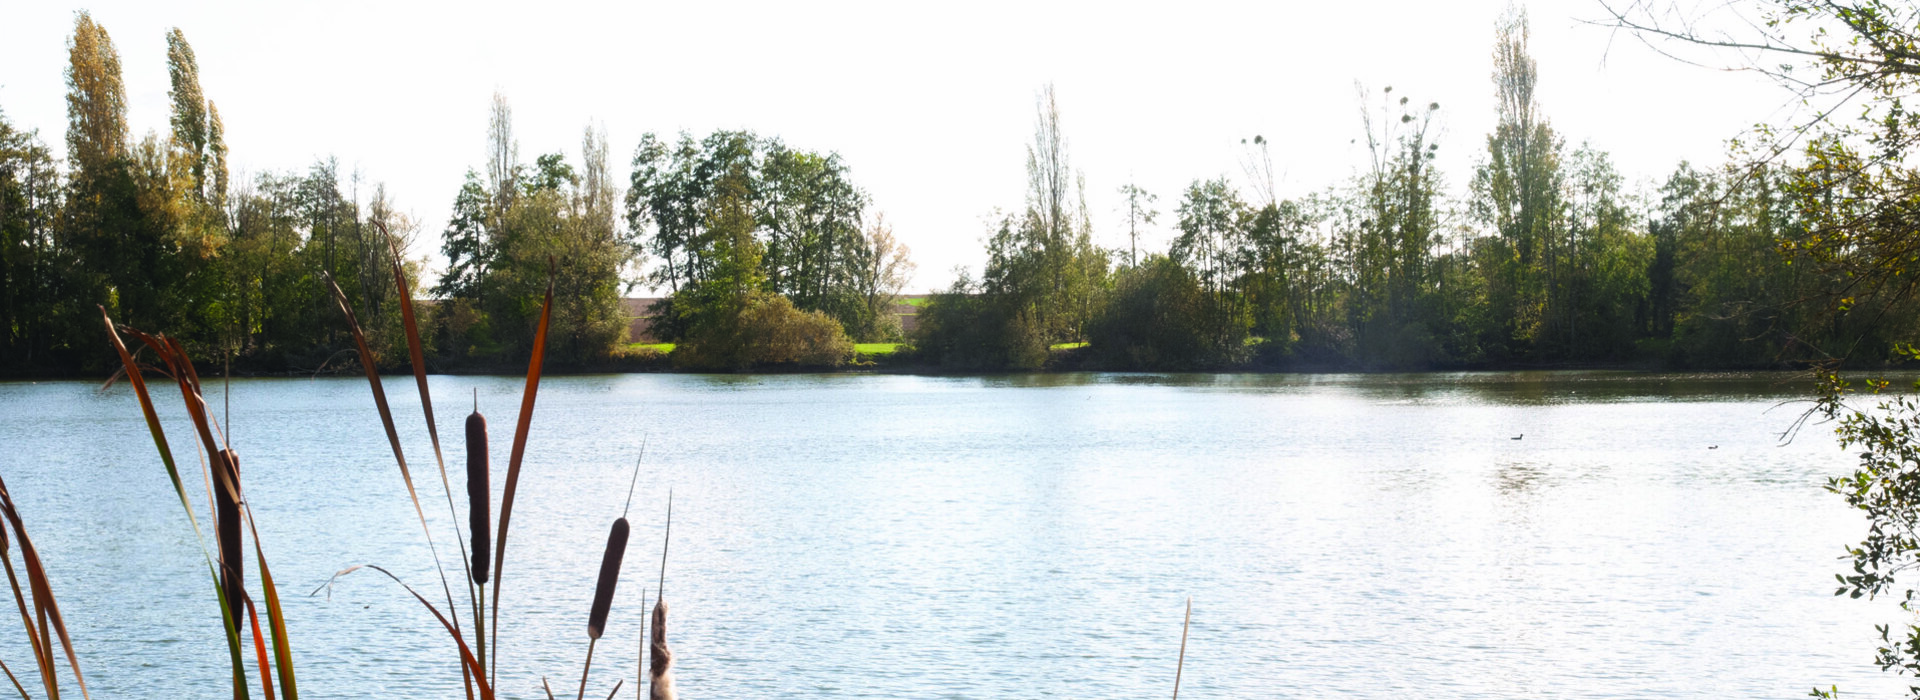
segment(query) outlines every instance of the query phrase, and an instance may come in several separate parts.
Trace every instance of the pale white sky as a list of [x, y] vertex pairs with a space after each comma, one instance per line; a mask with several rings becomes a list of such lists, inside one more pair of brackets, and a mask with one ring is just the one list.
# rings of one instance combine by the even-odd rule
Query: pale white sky
[[[576, 160], [583, 126], [605, 124], [622, 178], [641, 133], [746, 128], [813, 150], [839, 152], [914, 254], [920, 272], [909, 292], [947, 284], [957, 264], [978, 268], [988, 214], [1021, 205], [1036, 91], [1054, 83], [1074, 164], [1083, 171], [1097, 234], [1104, 245], [1122, 245], [1125, 231], [1115, 190], [1131, 178], [1160, 196], [1163, 219], [1151, 247], [1163, 247], [1179, 191], [1193, 179], [1240, 174], [1241, 139], [1262, 133], [1270, 140], [1282, 198], [1314, 191], [1349, 175], [1366, 162], [1355, 82], [1442, 104], [1441, 166], [1453, 190], [1462, 192], [1494, 119], [1490, 75], [1493, 28], [1508, 0], [1101, 3], [819, 3], [471, 2], [450, 10], [445, 3], [346, 0], [303, 3], [2, 0], [0, 31], [0, 111], [64, 153], [66, 42], [82, 6], [107, 28], [121, 54], [134, 134], [167, 128], [165, 33], [180, 26], [197, 52], [204, 92], [220, 107], [236, 172], [299, 170], [329, 154], [388, 190], [423, 228], [411, 254], [438, 256], [439, 235], [465, 171], [483, 164], [489, 98], [498, 89], [513, 103], [523, 159], [560, 149]], [[1663, 177], [1679, 160], [1720, 163], [1726, 139], [1779, 114], [1788, 96], [1752, 75], [1693, 68], [1659, 56], [1629, 37], [1578, 22], [1605, 15], [1597, 0], [1529, 2], [1543, 108], [1571, 146], [1584, 140], [1611, 152], [1629, 182]]]

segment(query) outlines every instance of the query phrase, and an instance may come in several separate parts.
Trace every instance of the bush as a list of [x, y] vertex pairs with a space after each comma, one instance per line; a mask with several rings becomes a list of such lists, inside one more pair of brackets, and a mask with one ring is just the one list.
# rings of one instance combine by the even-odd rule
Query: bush
[[785, 297], [760, 291], [750, 296], [738, 314], [716, 316], [696, 326], [674, 350], [671, 357], [675, 366], [688, 369], [737, 370], [773, 366], [810, 367], [836, 367], [850, 361], [855, 347], [838, 322], [820, 311], [802, 312]]
[[934, 295], [918, 314], [918, 324], [912, 342], [920, 358], [948, 369], [971, 370], [1038, 369], [1046, 363], [1049, 355], [1046, 339], [1031, 314], [1017, 308], [1011, 296], [976, 293], [969, 280], [962, 278], [949, 292]]
[[1232, 301], [1207, 293], [1187, 268], [1163, 256], [1155, 256], [1121, 273], [1110, 301], [1093, 320], [1089, 329], [1090, 348], [1104, 365], [1128, 369], [1173, 370], [1207, 369], [1244, 362], [1249, 354], [1247, 339], [1250, 326], [1248, 314], [1236, 309]]

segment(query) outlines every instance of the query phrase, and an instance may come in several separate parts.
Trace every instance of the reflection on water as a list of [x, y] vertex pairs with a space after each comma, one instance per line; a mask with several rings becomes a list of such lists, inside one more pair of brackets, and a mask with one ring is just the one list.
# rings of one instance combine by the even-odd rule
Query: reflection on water
[[[667, 577], [681, 686], [692, 697], [1102, 697], [1163, 693], [1170, 685], [1184, 599], [1195, 597], [1183, 691], [1198, 697], [1788, 697], [1828, 683], [1865, 696], [1902, 687], [1872, 666], [1873, 624], [1893, 614], [1884, 606], [1830, 596], [1840, 546], [1859, 537], [1860, 520], [1818, 486], [1849, 463], [1820, 429], [1782, 447], [1774, 437], [1793, 413], [1767, 410], [1810, 390], [1801, 376], [1520, 372], [1423, 375], [1066, 374], [939, 377], [876, 375], [616, 375], [549, 378], [541, 393], [505, 566], [501, 697], [540, 698], [539, 677], [572, 678], [584, 653], [586, 609], [607, 525], [620, 511], [634, 454], [650, 445], [632, 515], [634, 543], [592, 683], [601, 695], [634, 666], [644, 587], [655, 586], [662, 505], [675, 492], [673, 559]], [[99, 697], [206, 697], [224, 686], [224, 651], [195, 545], [126, 389], [78, 382], [0, 384], [0, 468], [50, 566], [93, 689]], [[303, 693], [312, 698], [459, 696], [446, 638], [409, 597], [378, 578], [349, 576], [327, 597], [304, 595], [340, 567], [385, 564], [422, 590], [436, 589], [434, 569], [362, 381], [250, 380], [233, 383], [233, 437], [291, 622]], [[453, 557], [461, 523], [447, 514], [409, 378], [388, 384], [443, 557]], [[472, 390], [492, 422], [498, 490], [522, 381], [511, 377], [433, 377], [435, 392], [462, 415]], [[30, 659], [18, 636], [0, 633], [0, 659]], [[442, 435], [458, 435], [452, 413], [442, 416]]]

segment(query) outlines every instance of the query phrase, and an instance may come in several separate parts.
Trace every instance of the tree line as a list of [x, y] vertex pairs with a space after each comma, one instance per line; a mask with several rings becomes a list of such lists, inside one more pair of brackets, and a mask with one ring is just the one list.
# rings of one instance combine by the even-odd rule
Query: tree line
[[[840, 365], [855, 359], [854, 342], [904, 342], [896, 361], [967, 371], [1061, 366], [1131, 369], [1408, 369], [1590, 365], [1764, 367], [1835, 355], [1864, 364], [1891, 360], [1919, 317], [1905, 295], [1832, 294], [1854, 276], [1830, 234], [1836, 188], [1818, 181], [1834, 164], [1678, 167], [1651, 192], [1630, 191], [1604, 150], [1568, 143], [1534, 96], [1539, 80], [1523, 11], [1512, 11], [1495, 26], [1492, 85], [1498, 121], [1459, 191], [1436, 166], [1438, 105], [1389, 88], [1365, 94], [1359, 125], [1369, 156], [1356, 176], [1301, 197], [1278, 197], [1266, 138], [1245, 141], [1244, 178], [1201, 178], [1166, 199], [1132, 184], [1124, 186], [1126, 247], [1100, 247], [1051, 86], [1039, 96], [1024, 206], [996, 216], [986, 241], [987, 264], [929, 300], [907, 334], [894, 310], [914, 263], [841, 158], [745, 131], [643, 136], [621, 178], [601, 128], [584, 128], [579, 152], [520, 157], [509, 101], [494, 96], [483, 164], [468, 170], [440, 239], [448, 267], [435, 284], [405, 292], [422, 300], [428, 359], [437, 369], [506, 367], [526, 357], [546, 284], [555, 287], [552, 358], [561, 365], [665, 364], [694, 369]], [[81, 12], [69, 43], [67, 158], [58, 163], [37, 134], [0, 121], [0, 365], [10, 374], [99, 371], [109, 360], [98, 338], [98, 311], [181, 338], [195, 354], [262, 371], [321, 371], [348, 355], [326, 279], [336, 280], [383, 352], [399, 341], [398, 290], [388, 270], [422, 230], [376, 185], [324, 158], [302, 170], [231, 179], [221, 119], [184, 34], [169, 32], [170, 130], [130, 138], [118, 55], [105, 29]], [[665, 359], [627, 333], [634, 312], [645, 314], [651, 339], [675, 344]], [[1141, 250], [1139, 235], [1164, 221], [1174, 235], [1165, 250]], [[650, 309], [632, 310], [621, 301], [643, 286], [667, 295]], [[400, 259], [410, 281], [421, 278], [422, 261]]]
[[[525, 360], [547, 284], [556, 292], [550, 358], [564, 366], [660, 359], [628, 348], [630, 313], [621, 300], [644, 283], [668, 290], [671, 297], [650, 312], [654, 336], [680, 345], [673, 362], [687, 367], [734, 368], [771, 363], [839, 364], [853, 357], [852, 340], [899, 340], [899, 324], [889, 309], [913, 268], [909, 257], [840, 158], [744, 132], [643, 138], [624, 181], [614, 168], [604, 129], [586, 128], [577, 157], [552, 152], [521, 161], [507, 99], [494, 96], [484, 164], [466, 174], [440, 242], [449, 267], [435, 285], [420, 287], [423, 261], [401, 258], [412, 296], [421, 298], [429, 362], [440, 368], [486, 368]], [[327, 279], [340, 285], [385, 361], [400, 362], [399, 294], [389, 269], [421, 232], [381, 187], [325, 158], [300, 171], [263, 173], [241, 182], [231, 178], [220, 112], [201, 89], [195, 53], [179, 28], [168, 33], [170, 130], [131, 137], [119, 55], [107, 30], [82, 11], [69, 41], [67, 158], [58, 162], [37, 133], [0, 116], [0, 374], [99, 372], [112, 361], [100, 337], [98, 306], [125, 323], [174, 335], [196, 355], [259, 371], [318, 371], [352, 361]]]
[[1821, 217], [1831, 217], [1834, 188], [1820, 180], [1823, 165], [1699, 168], [1683, 162], [1647, 197], [1629, 191], [1605, 151], [1566, 143], [1537, 100], [1538, 68], [1529, 52], [1527, 15], [1514, 9], [1496, 25], [1492, 82], [1498, 120], [1462, 193], [1449, 193], [1435, 164], [1438, 103], [1417, 101], [1388, 88], [1369, 94], [1360, 124], [1369, 158], [1357, 176], [1317, 193], [1286, 200], [1275, 196], [1267, 139], [1246, 141], [1246, 190], [1225, 177], [1194, 180], [1173, 203], [1173, 241], [1165, 251], [1139, 251], [1138, 229], [1157, 220], [1156, 197], [1131, 184], [1125, 187], [1128, 248], [1104, 251], [1091, 244], [1084, 200], [1066, 154], [1058, 107], [1051, 86], [1041, 93], [1025, 209], [1001, 219], [988, 243], [988, 261], [978, 277], [965, 275], [919, 313], [918, 352], [929, 362], [960, 369], [1022, 369], [1061, 364], [1120, 369], [1206, 369], [1227, 367], [1405, 369], [1594, 365], [1736, 368], [1774, 367], [1840, 356], [1860, 364], [1897, 360], [1896, 341], [1910, 337], [1920, 316], [1905, 296], [1833, 297], [1855, 273], [1836, 262]]

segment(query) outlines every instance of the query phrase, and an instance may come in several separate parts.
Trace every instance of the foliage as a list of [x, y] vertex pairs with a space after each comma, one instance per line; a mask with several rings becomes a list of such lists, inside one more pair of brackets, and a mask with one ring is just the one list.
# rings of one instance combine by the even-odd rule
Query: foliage
[[838, 367], [853, 358], [855, 347], [836, 321], [822, 311], [802, 311], [784, 296], [757, 291], [750, 293], [734, 315], [714, 318], [697, 326], [691, 335], [673, 349], [671, 358], [676, 366], [687, 369], [727, 371], [774, 367]]
[[635, 155], [625, 203], [625, 219], [638, 245], [660, 260], [649, 280], [671, 292], [674, 317], [656, 330], [669, 340], [693, 333], [709, 318], [731, 318], [743, 308], [740, 302], [750, 290], [787, 296], [800, 310], [825, 312], [851, 334], [864, 339], [889, 338], [889, 308], [911, 269], [906, 250], [880, 218], [863, 227], [869, 197], [852, 183], [849, 169], [838, 155], [804, 151], [747, 132], [718, 131], [698, 141], [684, 132], [672, 145], [652, 134], [644, 135]]
[[1118, 368], [1148, 370], [1199, 370], [1233, 365], [1246, 360], [1247, 332], [1252, 323], [1241, 307], [1208, 290], [1187, 267], [1170, 258], [1155, 255], [1118, 273], [1112, 296], [1089, 329], [1090, 345], [1105, 363]]
[[[1867, 382], [1868, 395], [1877, 403], [1871, 410], [1857, 409], [1845, 403], [1852, 386], [1832, 374], [1826, 375], [1826, 388], [1815, 411], [1828, 419], [1838, 421], [1835, 431], [1842, 449], [1858, 450], [1859, 465], [1853, 473], [1829, 478], [1825, 487], [1867, 518], [1867, 536], [1857, 545], [1846, 548], [1851, 572], [1834, 575], [1840, 584], [1834, 593], [1854, 598], [1892, 596], [1906, 613], [1920, 612], [1920, 589], [1900, 576], [1920, 566], [1920, 402], [1911, 394], [1892, 394], [1886, 381]], [[1881, 641], [1876, 660], [1882, 669], [1920, 676], [1920, 625], [1909, 624], [1899, 631], [1886, 624], [1877, 626]], [[1833, 697], [1835, 692], [1815, 690], [1814, 696]], [[1920, 696], [1920, 685], [1908, 688], [1913, 695]]]

